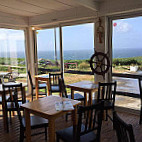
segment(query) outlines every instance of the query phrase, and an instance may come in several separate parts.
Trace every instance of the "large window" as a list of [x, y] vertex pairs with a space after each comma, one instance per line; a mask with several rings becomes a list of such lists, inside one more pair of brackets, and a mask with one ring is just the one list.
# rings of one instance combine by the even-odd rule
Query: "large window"
[[38, 30], [37, 33], [37, 48], [38, 64], [38, 72], [39, 74], [52, 72], [56, 71], [60, 71], [60, 56], [59, 39], [59, 28], [53, 28], [51, 29]]
[[[112, 39], [113, 45], [113, 72], [116, 73], [121, 73], [128, 74], [126, 73], [133, 74], [141, 74], [142, 56], [142, 41], [141, 43], [142, 35], [142, 30], [141, 25], [142, 21], [142, 17], [137, 17], [133, 18], [129, 18], [123, 19], [113, 20], [113, 41]], [[115, 78], [113, 79], [118, 81], [118, 84], [117, 91], [124, 92], [126, 92], [138, 94], [141, 92], [139, 92], [138, 79], [127, 78], [123, 77], [113, 77]], [[119, 96], [117, 98], [116, 104], [120, 106], [125, 107], [136, 109], [139, 109], [140, 107], [140, 103], [139, 99], [129, 97]]]
[[24, 31], [22, 30], [18, 30], [10, 29], [0, 28], [0, 72], [7, 72], [11, 74], [9, 77], [9, 75], [5, 78], [10, 79], [12, 79], [21, 82], [25, 82], [26, 84], [26, 70], [25, 53], [25, 42]]
[[71, 26], [67, 26], [62, 28], [63, 40], [63, 46], [64, 64], [65, 76], [65, 80], [67, 84], [80, 81], [83, 80], [92, 80], [93, 82], [93, 75], [91, 76], [92, 75], [76, 74], [70, 74], [65, 72], [69, 70], [72, 71], [91, 71], [89, 64], [89, 62], [88, 62], [91, 56], [94, 52], [94, 23], [89, 23], [87, 24], [83, 24]]

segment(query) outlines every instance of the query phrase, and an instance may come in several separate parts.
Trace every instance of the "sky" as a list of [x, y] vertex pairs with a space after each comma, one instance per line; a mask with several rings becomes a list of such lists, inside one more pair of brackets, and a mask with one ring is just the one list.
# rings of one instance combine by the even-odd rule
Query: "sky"
[[[118, 49], [129, 49], [142, 48], [142, 41], [141, 43], [142, 39], [142, 17], [137, 17], [135, 18], [130, 18], [118, 20], [114, 20], [113, 23], [113, 48]], [[114, 26], [115, 25], [117, 26]]]
[[[92, 49], [94, 46], [94, 34], [93, 36], [94, 30], [94, 24], [92, 23], [88, 23], [90, 24], [84, 24], [73, 26], [69, 26], [63, 27], [62, 31], [63, 41], [63, 49], [66, 50], [79, 50]], [[38, 51], [43, 51], [54, 50], [55, 45], [54, 42], [54, 29], [48, 29], [46, 30], [42, 30], [38, 31], [37, 37], [38, 47]], [[57, 46], [58, 51], [59, 49], [59, 28], [56, 28], [56, 32]]]
[[[141, 29], [142, 21], [142, 17], [137, 17], [135, 18], [131, 18], [115, 20], [113, 22], [113, 49], [131, 49], [142, 48], [142, 27]], [[88, 49], [89, 50], [94, 48], [94, 25], [93, 23], [89, 23], [87, 24], [83, 24], [72, 26], [67, 26], [63, 27], [62, 31], [63, 37], [63, 50], [84, 50]], [[25, 39], [24, 36], [24, 31], [20, 30], [7, 29], [1, 28], [0, 31], [0, 51], [2, 52], [11, 50], [12, 51], [25, 51], [24, 44]], [[54, 29], [43, 29], [45, 30], [41, 30], [37, 31], [37, 33], [38, 51], [50, 51], [54, 50], [55, 43], [54, 42]], [[59, 49], [59, 28], [56, 28], [57, 49], [58, 51]], [[115, 22], [115, 27], [114, 25]]]

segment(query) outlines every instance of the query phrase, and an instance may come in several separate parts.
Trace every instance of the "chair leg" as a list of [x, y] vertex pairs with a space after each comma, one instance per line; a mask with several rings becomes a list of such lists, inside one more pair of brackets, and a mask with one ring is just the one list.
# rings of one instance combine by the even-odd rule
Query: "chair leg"
[[47, 89], [45, 87], [45, 93], [47, 97]]
[[141, 124], [142, 120], [142, 107], [141, 105], [140, 116], [139, 124]]
[[68, 114], [66, 114], [66, 123], [68, 120]]
[[106, 110], [106, 117], [105, 121], [108, 121], [108, 110]]
[[12, 124], [11, 112], [10, 110], [9, 112], [10, 120], [10, 124]]
[[47, 127], [45, 125], [45, 140], [47, 140]]
[[9, 132], [9, 128], [8, 119], [8, 112], [6, 112], [6, 119], [5, 117], [6, 121], [6, 125], [7, 133]]
[[56, 142], [59, 142], [59, 138], [57, 134], [56, 135]]
[[24, 131], [21, 127], [20, 125], [20, 142], [24, 142]]
[[33, 100], [33, 88], [31, 93], [32, 97], [32, 102]]

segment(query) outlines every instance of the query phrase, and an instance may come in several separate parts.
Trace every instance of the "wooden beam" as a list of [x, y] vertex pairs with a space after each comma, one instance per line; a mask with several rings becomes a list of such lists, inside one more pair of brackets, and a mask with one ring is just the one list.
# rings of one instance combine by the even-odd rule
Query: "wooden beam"
[[94, 1], [95, 0], [72, 0], [83, 6], [95, 11], [98, 11], [99, 9], [99, 3]]

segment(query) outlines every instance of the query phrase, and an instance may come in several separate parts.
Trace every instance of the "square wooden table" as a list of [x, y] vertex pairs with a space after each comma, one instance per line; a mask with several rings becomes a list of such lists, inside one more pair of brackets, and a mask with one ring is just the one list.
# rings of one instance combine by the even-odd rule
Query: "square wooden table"
[[49, 96], [50, 95], [49, 88], [50, 87], [49, 80], [49, 74], [43, 74], [41, 75], [37, 75], [33, 76], [35, 77], [35, 85], [36, 95], [36, 99], [38, 99], [39, 90], [38, 87], [39, 84], [38, 83], [39, 79], [41, 81], [45, 81], [47, 85], [47, 95]]
[[[5, 101], [3, 100], [5, 100], [3, 95], [4, 95], [2, 84], [0, 84], [0, 96], [2, 96], [2, 108], [3, 118], [4, 130], [7, 130], [6, 123], [7, 123], [6, 120], [6, 116], [5, 105]], [[22, 85], [22, 90], [23, 88], [22, 92], [23, 90], [23, 96], [24, 94], [23, 98], [25, 102], [26, 100], [26, 96], [25, 87], [28, 85]], [[11, 82], [9, 82], [7, 83], [4, 84], [18, 84], [20, 83]], [[6, 92], [7, 93], [9, 93], [8, 89]]]
[[56, 96], [49, 96], [47, 97], [41, 98], [35, 101], [21, 105], [23, 106], [20, 107], [24, 108], [25, 113], [26, 125], [26, 140], [27, 142], [31, 142], [31, 132], [30, 117], [30, 113], [40, 116], [44, 118], [48, 119], [49, 125], [47, 126], [49, 126], [48, 130], [49, 142], [55, 142], [55, 120], [59, 117], [67, 113], [69, 111], [57, 111], [55, 108], [55, 102], [68, 101], [66, 100], [71, 101], [74, 107], [74, 110], [72, 110], [72, 115], [73, 123], [74, 127], [77, 123], [77, 107], [75, 107], [81, 103], [80, 101], [76, 101], [71, 99], [58, 97]]
[[71, 98], [74, 99], [74, 91], [77, 91], [84, 92], [85, 102], [85, 106], [87, 106], [87, 93], [89, 93], [89, 105], [93, 104], [92, 103], [92, 94], [93, 92], [97, 92], [98, 90], [98, 84], [91, 81], [80, 81], [82, 82], [78, 82], [71, 84], [67, 85], [68, 88], [71, 88]]

